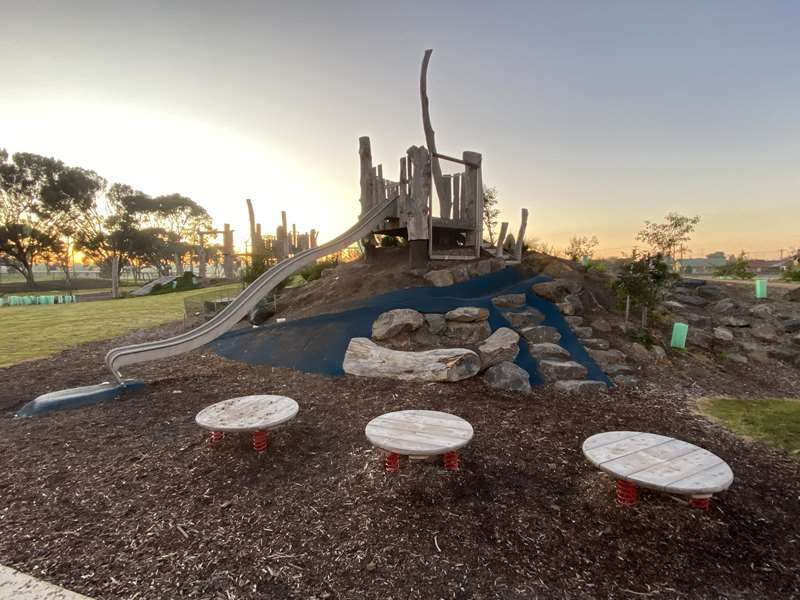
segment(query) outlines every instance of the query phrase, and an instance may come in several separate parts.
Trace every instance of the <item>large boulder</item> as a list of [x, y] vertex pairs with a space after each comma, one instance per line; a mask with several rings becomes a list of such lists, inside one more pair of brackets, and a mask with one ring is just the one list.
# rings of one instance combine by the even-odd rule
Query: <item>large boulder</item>
[[760, 323], [753, 325], [751, 332], [752, 336], [757, 339], [768, 342], [774, 342], [778, 340], [779, 334], [775, 327], [768, 323]]
[[530, 392], [531, 389], [528, 372], [512, 362], [504, 361], [489, 368], [484, 375], [484, 381], [492, 388], [508, 391]]
[[461, 348], [439, 349], [420, 352], [404, 352], [381, 347], [367, 338], [352, 338], [348, 346], [343, 363], [343, 369], [348, 374], [367, 377], [383, 377], [402, 380], [435, 381], [459, 381], [473, 376], [480, 371], [481, 364], [480, 357], [470, 350]]
[[604, 318], [601, 317], [596, 319], [591, 322], [591, 327], [595, 330], [605, 334], [611, 333], [612, 327], [610, 323]]
[[452, 285], [455, 283], [453, 275], [449, 270], [444, 269], [440, 270], [436, 270], [430, 271], [424, 276], [426, 280], [433, 284], [436, 287], [444, 287]]
[[533, 357], [538, 359], [557, 358], [570, 359], [570, 352], [555, 343], [542, 342], [544, 343], [528, 344], [529, 352]]
[[552, 302], [557, 303], [563, 302], [568, 295], [577, 293], [580, 289], [580, 284], [574, 281], [562, 279], [557, 279], [553, 281], [543, 282], [532, 285], [532, 291], [538, 296], [544, 298]]
[[487, 368], [502, 362], [513, 361], [519, 352], [519, 334], [513, 330], [508, 328], [502, 327], [491, 334], [478, 348], [478, 353], [482, 362], [482, 368]]
[[522, 292], [517, 294], [507, 294], [494, 297], [491, 300], [494, 305], [499, 308], [511, 308], [522, 307], [526, 302], [526, 295]]
[[626, 350], [628, 356], [634, 361], [638, 363], [650, 364], [655, 356], [642, 344], [634, 341]]
[[481, 342], [490, 336], [492, 332], [491, 327], [486, 319], [485, 321], [471, 322], [447, 321], [447, 327], [445, 333], [446, 337], [460, 344], [467, 345], [474, 345]]
[[737, 307], [737, 303], [732, 299], [728, 298], [725, 298], [715, 303], [710, 307], [713, 312], [719, 314], [723, 314], [728, 313], [733, 310]]
[[444, 315], [439, 313], [428, 313], [423, 315], [427, 325], [428, 331], [434, 335], [442, 335], [446, 330], [447, 323]]
[[740, 317], [732, 316], [725, 316], [720, 319], [720, 324], [735, 328], [750, 327], [750, 321], [746, 319]]
[[715, 344], [720, 345], [726, 345], [732, 343], [734, 340], [734, 335], [730, 330], [723, 327], [715, 327], [713, 330], [713, 339]]
[[785, 294], [784, 299], [788, 301], [800, 302], [800, 287], [790, 291]]
[[602, 350], [608, 350], [610, 347], [610, 343], [608, 340], [601, 338], [581, 338], [580, 341], [584, 347]]
[[579, 339], [590, 339], [593, 335], [593, 328], [588, 326], [583, 326], [579, 327], [575, 327], [571, 329]]
[[623, 363], [627, 358], [624, 353], [616, 349], [606, 350], [599, 350], [587, 348], [587, 352], [595, 362], [605, 369], [610, 365]]
[[469, 306], [467, 307], [461, 307], [448, 311], [445, 315], [445, 319], [448, 321], [465, 322], [474, 322], [487, 320], [489, 316], [489, 312], [486, 308], [473, 307]]
[[502, 314], [514, 328], [522, 328], [541, 324], [545, 320], [545, 316], [541, 312], [534, 308], [530, 307], [526, 307], [525, 309], [518, 311], [506, 311]]
[[401, 333], [414, 331], [420, 328], [424, 324], [425, 320], [424, 316], [416, 310], [410, 309], [395, 309], [381, 314], [372, 325], [372, 338], [376, 340], [385, 340], [393, 337]]
[[450, 271], [454, 279], [455, 283], [458, 283], [466, 281], [470, 279], [468, 268], [464, 265], [458, 265], [451, 268]]
[[538, 366], [543, 378], [548, 382], [552, 383], [561, 380], [567, 380], [584, 379], [587, 374], [587, 369], [582, 365], [574, 361], [565, 361], [545, 359], [539, 361]]
[[491, 271], [491, 265], [489, 260], [482, 260], [478, 261], [469, 263], [467, 267], [469, 273], [471, 277], [477, 277], [489, 274]]
[[796, 333], [800, 332], [800, 319], [796, 318], [792, 318], [783, 322], [783, 326], [784, 330], [788, 333]]
[[699, 347], [708, 350], [710, 350], [713, 344], [714, 340], [712, 335], [701, 329], [693, 327], [690, 327], [687, 337], [687, 342], [691, 345]]
[[558, 343], [561, 339], [561, 334], [555, 327], [538, 325], [521, 329], [520, 332], [525, 338], [527, 340], [532, 343], [542, 343], [546, 342], [553, 343]]
[[682, 293], [675, 293], [672, 298], [682, 304], [691, 306], [700, 307], [704, 306], [709, 303], [706, 299], [699, 296]]
[[249, 312], [248, 318], [251, 324], [257, 326], [261, 325], [267, 321], [271, 317], [275, 314], [274, 303], [270, 302], [271, 303], [260, 303]]
[[773, 315], [772, 307], [767, 304], [757, 304], [749, 309], [749, 313], [754, 316], [763, 319], [770, 319]]
[[705, 298], [709, 300], [716, 300], [720, 299], [724, 296], [722, 289], [716, 286], [710, 285], [705, 285], [697, 288], [697, 294], [701, 297]]

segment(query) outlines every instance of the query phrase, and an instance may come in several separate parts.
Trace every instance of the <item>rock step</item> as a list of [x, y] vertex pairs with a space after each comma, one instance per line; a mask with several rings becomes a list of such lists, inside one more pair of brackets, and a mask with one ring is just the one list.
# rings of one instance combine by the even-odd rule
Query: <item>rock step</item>
[[582, 316], [567, 316], [563, 319], [569, 324], [570, 328], [579, 327], [583, 325], [584, 319]]
[[600, 350], [607, 350], [610, 348], [610, 344], [607, 339], [597, 338], [582, 338], [581, 343], [587, 348], [595, 349]]
[[544, 343], [529, 344], [529, 353], [535, 358], [542, 359], [557, 358], [570, 359], [570, 354], [567, 350], [555, 343], [543, 342]]
[[558, 343], [562, 337], [559, 331], [554, 327], [538, 325], [538, 326], [527, 327], [519, 329], [519, 331], [525, 339], [534, 344], [543, 343]]
[[508, 320], [512, 327], [519, 328], [534, 326], [541, 324], [545, 319], [544, 314], [532, 307], [528, 307], [517, 311], [506, 311], [502, 313], [503, 317]]
[[595, 380], [562, 380], [555, 383], [554, 387], [557, 391], [568, 394], [600, 393], [608, 390], [607, 386], [604, 382]]
[[581, 326], [572, 328], [573, 331], [579, 339], [585, 339], [592, 338], [593, 334], [593, 328], [589, 326]]
[[588, 371], [583, 365], [574, 361], [565, 361], [550, 359], [544, 359], [539, 361], [539, 369], [545, 381], [552, 383], [561, 380], [570, 380], [585, 379]]

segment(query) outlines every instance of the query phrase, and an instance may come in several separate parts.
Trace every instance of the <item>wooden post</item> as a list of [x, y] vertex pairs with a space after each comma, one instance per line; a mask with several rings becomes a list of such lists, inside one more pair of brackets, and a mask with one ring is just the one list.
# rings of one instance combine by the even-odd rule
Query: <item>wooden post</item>
[[397, 209], [397, 213], [399, 220], [400, 227], [406, 226], [405, 218], [407, 213], [408, 193], [407, 162], [406, 157], [401, 157], [400, 162], [399, 189], [398, 187], [399, 196]]
[[409, 256], [411, 269], [426, 269], [428, 256], [429, 222], [430, 215], [429, 208], [429, 202], [431, 191], [430, 155], [424, 146], [413, 146], [408, 150], [413, 164], [414, 177], [411, 181], [411, 192], [406, 205], [406, 218], [409, 243]]
[[626, 295], [626, 300], [625, 317], [623, 329], [624, 332], [627, 332], [630, 313], [630, 306], [631, 304], [629, 295]]
[[119, 256], [115, 254], [112, 257], [112, 263], [111, 267], [112, 271], [112, 298], [119, 298]]
[[459, 201], [460, 211], [459, 215], [461, 220], [467, 220], [466, 209], [466, 181], [465, 183], [466, 176], [466, 172], [460, 174], [459, 178], [461, 183], [460, 188], [460, 194]]
[[527, 225], [528, 215], [528, 209], [524, 207], [521, 211], [521, 223], [518, 236], [516, 243], [514, 255], [515, 260], [521, 260], [522, 256], [522, 247], [525, 233]]
[[234, 275], [233, 270], [233, 232], [231, 229], [229, 224], [225, 223], [224, 225], [223, 238], [223, 261], [224, 277], [227, 279], [233, 279]]
[[505, 239], [507, 233], [509, 222], [502, 222], [500, 232], [498, 238], [495, 252], [495, 256], [499, 258], [503, 258], [503, 243]]
[[296, 226], [293, 222], [292, 226], [291, 243], [291, 247], [294, 252], [298, 247], [298, 236]]
[[176, 268], [176, 275], [181, 276], [183, 273], [183, 269], [182, 258], [180, 254], [180, 253], [175, 252], [177, 253], [174, 253], [174, 257]]
[[361, 136], [359, 140], [360, 174], [360, 184], [361, 194], [360, 199], [362, 215], [369, 210], [372, 197], [371, 183], [372, 161], [370, 138], [367, 136]]
[[482, 220], [482, 197], [480, 167], [482, 158], [480, 153], [468, 151], [462, 152], [462, 158], [467, 165], [462, 183], [462, 191], [465, 202], [461, 207], [464, 218], [472, 230], [467, 233], [466, 245], [475, 245], [479, 252], [481, 240], [480, 238], [481, 230], [480, 224]]
[[461, 174], [454, 174], [452, 177], [452, 190], [453, 194], [452, 205], [452, 218], [455, 220], [461, 220], [461, 199], [460, 192]]
[[443, 184], [444, 196], [439, 198], [439, 214], [440, 218], [449, 220], [451, 217], [452, 195], [452, 175], [443, 175]]
[[202, 280], [206, 279], [207, 273], [206, 268], [206, 264], [207, 260], [206, 253], [204, 245], [204, 239], [202, 235], [200, 237], [200, 243], [198, 251], [199, 273], [199, 278]]
[[318, 233], [315, 229], [311, 229], [310, 231], [309, 242], [309, 247], [313, 249], [317, 247], [317, 237]]

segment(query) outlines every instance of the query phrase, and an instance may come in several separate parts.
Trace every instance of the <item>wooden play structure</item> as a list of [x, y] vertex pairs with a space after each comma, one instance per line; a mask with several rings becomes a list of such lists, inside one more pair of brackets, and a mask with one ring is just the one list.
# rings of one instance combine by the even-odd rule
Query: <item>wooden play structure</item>
[[[384, 176], [382, 164], [373, 165], [371, 141], [368, 136], [359, 137], [361, 215], [393, 198], [397, 199], [394, 211], [372, 234], [399, 236], [408, 240], [410, 265], [412, 269], [426, 269], [430, 260], [470, 260], [481, 256], [483, 248], [483, 225], [484, 203], [482, 172], [482, 155], [474, 151], [463, 151], [460, 159], [439, 153], [436, 148], [435, 133], [431, 124], [427, 91], [427, 72], [432, 50], [425, 50], [420, 77], [420, 92], [425, 145], [411, 146], [399, 161], [399, 177], [395, 182]], [[513, 257], [520, 260], [527, 219], [527, 209], [523, 209], [521, 226]], [[503, 223], [494, 254], [502, 257], [502, 249], [509, 223]], [[376, 244], [371, 234], [364, 242], [367, 251]], [[456, 166], [450, 173], [443, 173], [442, 162]], [[433, 201], [434, 191], [438, 201]]]

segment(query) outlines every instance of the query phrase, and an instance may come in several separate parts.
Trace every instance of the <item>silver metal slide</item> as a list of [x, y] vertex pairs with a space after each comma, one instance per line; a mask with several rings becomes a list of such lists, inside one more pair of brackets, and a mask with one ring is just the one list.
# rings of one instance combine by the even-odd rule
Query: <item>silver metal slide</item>
[[293, 257], [280, 263], [266, 271], [211, 320], [188, 332], [163, 340], [120, 347], [109, 350], [104, 362], [121, 385], [124, 381], [120, 372], [122, 367], [152, 360], [162, 359], [188, 352], [209, 343], [229, 330], [254, 308], [260, 300], [266, 296], [285, 279], [297, 271], [323, 257], [331, 254], [365, 237], [383, 222], [384, 218], [393, 214], [397, 196], [371, 209], [350, 229], [336, 238], [318, 247], [300, 252]]

